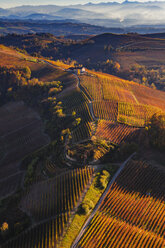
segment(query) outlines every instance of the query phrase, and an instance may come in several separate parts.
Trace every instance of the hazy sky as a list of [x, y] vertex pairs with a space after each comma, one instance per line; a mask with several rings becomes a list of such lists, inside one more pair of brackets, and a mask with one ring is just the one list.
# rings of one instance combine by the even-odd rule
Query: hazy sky
[[[84, 4], [90, 2], [96, 3], [103, 2], [111, 2], [116, 1], [121, 2], [124, 0], [0, 0], [0, 8], [7, 8], [16, 6], [25, 5], [38, 5], [42, 4], [46, 5], [48, 4], [61, 5], [78, 4]], [[149, 0], [138, 0], [142, 2], [143, 1], [145, 2]]]

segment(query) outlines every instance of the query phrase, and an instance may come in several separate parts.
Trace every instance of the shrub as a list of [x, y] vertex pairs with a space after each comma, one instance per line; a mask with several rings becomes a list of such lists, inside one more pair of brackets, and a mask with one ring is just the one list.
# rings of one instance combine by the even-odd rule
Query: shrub
[[85, 215], [88, 215], [90, 211], [94, 208], [94, 205], [92, 201], [90, 200], [83, 202], [79, 207], [78, 212], [81, 216], [81, 214]]
[[97, 187], [99, 187], [101, 189], [105, 189], [106, 188], [109, 181], [110, 175], [110, 173], [108, 171], [104, 170], [100, 173], [100, 174], [98, 178]]

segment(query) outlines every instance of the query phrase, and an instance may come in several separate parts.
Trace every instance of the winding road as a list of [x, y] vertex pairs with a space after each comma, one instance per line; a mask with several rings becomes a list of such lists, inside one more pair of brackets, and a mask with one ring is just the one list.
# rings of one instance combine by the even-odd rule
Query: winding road
[[100, 199], [96, 205], [93, 211], [89, 217], [86, 221], [81, 230], [79, 234], [76, 238], [71, 247], [72, 248], [76, 248], [81, 238], [85, 232], [92, 219], [99, 208], [107, 193], [114, 182], [118, 176], [124, 168], [127, 163], [136, 153], [133, 153], [120, 167], [109, 183], [106, 189], [102, 195]]

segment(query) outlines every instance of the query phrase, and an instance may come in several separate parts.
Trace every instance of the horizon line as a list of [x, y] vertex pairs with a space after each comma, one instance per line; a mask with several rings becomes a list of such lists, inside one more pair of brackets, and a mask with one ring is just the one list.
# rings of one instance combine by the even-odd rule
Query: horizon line
[[126, 2], [135, 3], [143, 3], [141, 4], [152, 3], [165, 2], [165, 0], [152, 0], [154, 1], [150, 0], [146, 1], [136, 0], [125, 0], [121, 1], [106, 1], [108, 2], [101, 1], [97, 3], [90, 2], [82, 4], [83, 3], [71, 4], [44, 4], [40, 3], [42, 4], [26, 4], [16, 5], [12, 7], [3, 7], [0, 9], [8, 9], [20, 7], [26, 7], [33, 6], [31, 7], [47, 6], [56, 6], [60, 7], [65, 6], [75, 6], [79, 5], [83, 6], [91, 4], [92, 5], [106, 4], [115, 3], [122, 4]]

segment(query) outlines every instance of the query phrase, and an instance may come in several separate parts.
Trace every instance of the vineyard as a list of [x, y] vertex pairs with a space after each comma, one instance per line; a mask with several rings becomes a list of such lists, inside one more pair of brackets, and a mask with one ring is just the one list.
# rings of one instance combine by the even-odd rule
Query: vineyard
[[[72, 132], [72, 143], [82, 142], [87, 140], [94, 136], [100, 139], [105, 139], [115, 144], [119, 144], [123, 141], [135, 138], [139, 128], [145, 127], [150, 119], [155, 113], [160, 114], [164, 114], [165, 104], [164, 100], [165, 98], [164, 92], [156, 90], [140, 85], [136, 83], [121, 79], [117, 77], [97, 72], [89, 71], [85, 74], [79, 76], [80, 82], [79, 88], [69, 91], [66, 95], [61, 98], [63, 105], [65, 114], [69, 115], [76, 114], [76, 118], [81, 118], [80, 124]], [[94, 129], [92, 128], [93, 124], [97, 127]]]
[[80, 125], [72, 132], [72, 142], [74, 143], [88, 139], [90, 139], [90, 138], [92, 134], [92, 127], [90, 123], [88, 121], [87, 123]]
[[76, 118], [81, 118], [81, 120], [80, 124], [76, 127], [74, 129], [72, 132], [72, 142], [75, 143], [83, 140], [90, 139], [91, 135], [91, 123], [93, 120], [89, 108], [89, 101], [85, 94], [79, 90], [74, 90], [61, 99], [63, 103], [64, 108], [64, 112], [68, 115], [73, 115], [71, 114], [75, 113]]
[[95, 73], [91, 72], [93, 75], [86, 75], [80, 77], [81, 81], [81, 85], [88, 94], [92, 98], [93, 102], [93, 106], [95, 117], [101, 119], [122, 122], [126, 124], [139, 127], [143, 127], [149, 119], [155, 113], [160, 113], [164, 112], [165, 106], [164, 97], [164, 92], [154, 90], [150, 88], [143, 86], [138, 85], [135, 83], [120, 79], [116, 77], [104, 74]]
[[45, 219], [49, 217], [58, 215], [62, 213], [66, 213], [69, 215], [71, 210], [74, 208], [83, 191], [88, 183], [92, 175], [92, 169], [88, 168], [78, 169], [72, 171], [64, 172], [61, 176], [57, 176], [50, 180], [41, 182], [33, 186], [27, 194], [21, 201], [21, 208], [25, 211], [30, 213], [35, 219], [37, 221]]
[[67, 168], [59, 168], [56, 163], [52, 160], [51, 159], [47, 159], [45, 166], [47, 173], [51, 175], [57, 175], [61, 174], [61, 172], [67, 171]]
[[64, 108], [64, 112], [71, 115], [74, 112], [76, 112], [76, 117], [80, 117], [81, 118], [81, 122], [88, 122], [92, 121], [92, 118], [89, 109], [89, 105], [88, 107], [89, 102], [86, 96], [83, 92], [76, 90], [74, 91], [73, 91], [69, 94], [61, 99], [63, 103]]
[[[32, 96], [38, 101], [37, 105], [41, 111], [43, 122], [38, 114], [22, 102], [11, 102], [0, 108], [0, 211], [1, 215], [0, 226], [0, 248], [53, 248], [58, 247], [62, 239], [70, 227], [71, 220], [75, 218], [75, 213], [79, 216], [82, 227], [86, 217], [91, 219], [90, 224], [85, 226], [83, 235], [75, 247], [87, 248], [165, 248], [165, 170], [158, 165], [152, 166], [145, 161], [130, 160], [121, 165], [119, 160], [132, 150], [136, 148], [136, 142], [141, 130], [145, 128], [149, 135], [145, 137], [144, 144], [149, 147], [150, 140], [149, 133], [152, 128], [148, 127], [149, 120], [156, 113], [165, 113], [165, 93], [113, 76], [86, 70], [80, 74], [79, 78], [68, 70], [69, 66], [59, 61], [53, 63], [47, 60], [24, 56], [18, 53], [12, 56], [13, 50], [9, 49], [9, 59], [6, 52], [0, 51], [5, 56], [0, 59], [0, 64], [3, 65], [3, 58], [7, 59], [9, 67], [13, 66], [13, 61], [20, 61], [17, 65], [21, 65], [23, 61], [30, 67], [32, 78], [36, 77], [43, 86], [56, 85], [55, 80], [59, 80], [57, 88], [53, 86], [48, 92], [43, 94], [43, 99], [37, 91], [37, 86], [34, 96], [30, 93], [29, 101], [33, 101]], [[8, 230], [3, 233], [3, 223], [8, 223]], [[112, 177], [117, 165], [118, 170], [117, 177]], [[88, 201], [84, 201], [85, 196], [90, 194]], [[143, 131], [139, 137], [140, 142], [143, 138]], [[113, 178], [110, 185], [106, 188], [109, 181]], [[43, 131], [49, 132], [50, 138]], [[27, 81], [26, 89], [30, 88]], [[94, 168], [99, 171], [94, 174]], [[137, 148], [142, 150], [138, 143]], [[16, 58], [10, 61], [10, 57]], [[8, 95], [12, 94], [9, 89]], [[122, 144], [121, 150], [118, 145]]]
[[10, 241], [5, 245], [2, 246], [2, 248], [12, 248], [10, 247], [17, 248], [25, 248], [23, 247], [29, 248], [33, 247], [40, 248], [53, 248], [57, 246], [58, 240], [62, 235], [64, 231], [65, 224], [67, 220], [67, 215], [63, 214], [59, 216], [50, 220], [37, 225], [30, 229], [25, 232], [14, 240]]
[[23, 197], [20, 206], [21, 208], [32, 216], [38, 224], [37, 224], [23, 233], [14, 240], [11, 241], [2, 247], [4, 248], [11, 247], [20, 248], [29, 247], [27, 248], [36, 247], [40, 247], [45, 248], [56, 247], [58, 240], [62, 235], [70, 215], [77, 203], [80, 199], [86, 187], [90, 181], [92, 177], [93, 173], [93, 168], [85, 167], [81, 169], [70, 170], [65, 172], [60, 175], [46, 181], [41, 182], [32, 186], [30, 190]]
[[112, 121], [99, 120], [98, 123], [97, 129], [95, 135], [96, 137], [101, 138], [108, 140], [112, 143], [116, 144], [120, 144], [121, 142], [126, 140], [130, 140], [134, 138], [138, 131], [138, 128], [132, 127], [131, 126], [110, 122]]
[[126, 124], [139, 127], [144, 127], [150, 118], [156, 113], [162, 113], [162, 112], [159, 108], [152, 106], [145, 105], [139, 104], [140, 105], [123, 102], [120, 102], [118, 105], [118, 119], [119, 123], [120, 121]]
[[117, 121], [118, 115], [118, 102], [114, 101], [106, 101], [102, 100], [104, 101], [94, 101], [93, 103], [93, 107], [94, 113], [96, 118], [106, 120], [115, 121], [113, 122]]
[[157, 167], [153, 167], [143, 161], [132, 161], [128, 162], [128, 163], [112, 185], [91, 222], [89, 227], [80, 241], [78, 247], [121, 247], [127, 247], [134, 248], [132, 247], [146, 248], [150, 247], [161, 248], [165, 247], [164, 233], [165, 213], [165, 200], [164, 196], [165, 188], [164, 182], [165, 178], [165, 173], [164, 169], [160, 169]]
[[[93, 135], [100, 139], [105, 139], [115, 144], [119, 144], [123, 141], [135, 138], [139, 128], [144, 128], [152, 116], [156, 113], [163, 114], [165, 106], [164, 97], [165, 97], [164, 93], [135, 83], [102, 73], [89, 71], [89, 73], [85, 75], [80, 75], [80, 88], [83, 92], [74, 92], [64, 99], [64, 105], [67, 106], [67, 113], [71, 114], [74, 110], [77, 114], [77, 116], [81, 117], [81, 123], [78, 128], [72, 132], [73, 142], [74, 143], [89, 139]], [[96, 127], [94, 130], [90, 127], [94, 124]]]

